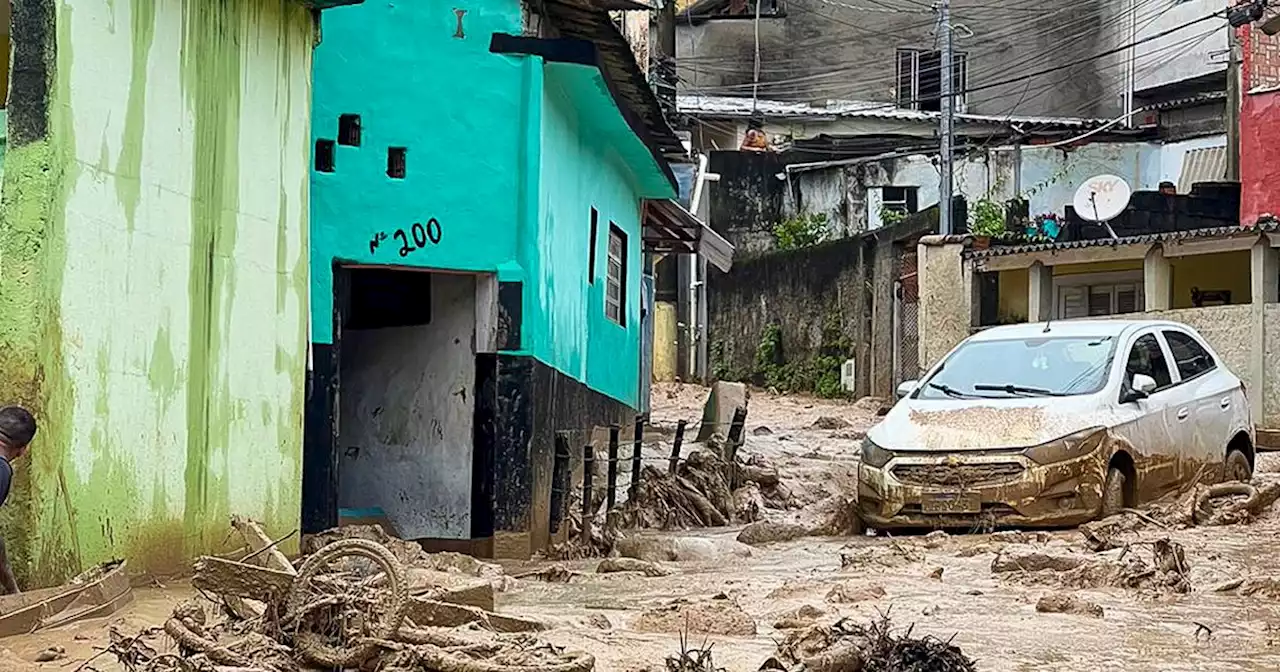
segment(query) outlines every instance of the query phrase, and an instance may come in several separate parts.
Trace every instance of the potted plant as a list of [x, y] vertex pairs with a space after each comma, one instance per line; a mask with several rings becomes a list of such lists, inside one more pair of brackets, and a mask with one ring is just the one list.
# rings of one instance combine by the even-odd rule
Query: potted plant
[[988, 249], [992, 237], [998, 236], [1005, 231], [1005, 216], [1003, 207], [999, 203], [984, 197], [975, 203], [970, 213], [969, 231], [973, 237], [973, 248], [978, 249]]

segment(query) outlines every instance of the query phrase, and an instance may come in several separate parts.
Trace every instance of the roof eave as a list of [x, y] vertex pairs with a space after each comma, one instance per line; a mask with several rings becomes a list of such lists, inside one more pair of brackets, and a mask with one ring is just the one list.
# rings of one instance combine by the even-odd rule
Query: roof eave
[[630, 129], [649, 151], [669, 185], [677, 194], [679, 189], [677, 181], [662, 147], [654, 138], [648, 127], [641, 121], [617, 90], [595, 43], [587, 40], [575, 38], [538, 38], [498, 33], [494, 33], [491, 38], [490, 51], [494, 53], [530, 55], [542, 57], [545, 61], [588, 66], [597, 69], [617, 109]]

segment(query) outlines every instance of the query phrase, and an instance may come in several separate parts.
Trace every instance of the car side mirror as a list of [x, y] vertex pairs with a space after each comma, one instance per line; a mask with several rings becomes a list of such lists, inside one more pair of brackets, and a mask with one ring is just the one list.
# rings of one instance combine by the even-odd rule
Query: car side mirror
[[1135, 402], [1149, 397], [1157, 389], [1157, 382], [1151, 377], [1144, 374], [1134, 374], [1128, 389], [1121, 403], [1126, 403]]
[[898, 398], [901, 399], [906, 397], [913, 393], [918, 388], [919, 384], [919, 380], [910, 380], [908, 381], [904, 381], [897, 386], [896, 393]]

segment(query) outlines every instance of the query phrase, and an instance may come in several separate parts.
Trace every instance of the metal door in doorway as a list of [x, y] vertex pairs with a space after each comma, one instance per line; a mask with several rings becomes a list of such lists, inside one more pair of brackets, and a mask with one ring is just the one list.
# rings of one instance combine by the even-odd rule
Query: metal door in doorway
[[893, 318], [893, 360], [894, 372], [893, 381], [895, 389], [902, 381], [918, 379], [922, 373], [919, 360], [919, 303], [917, 246], [912, 242], [903, 246], [898, 256], [898, 277], [894, 285]]

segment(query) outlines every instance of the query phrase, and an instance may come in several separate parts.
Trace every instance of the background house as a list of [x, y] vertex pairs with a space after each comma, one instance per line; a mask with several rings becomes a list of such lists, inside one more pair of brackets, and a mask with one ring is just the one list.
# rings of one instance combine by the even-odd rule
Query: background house
[[174, 0], [30, 0], [13, 4], [9, 25], [7, 134], [0, 233], [0, 315], [0, 385], [6, 399], [34, 409], [41, 431], [3, 513], [3, 535], [23, 586], [50, 585], [106, 560], [126, 557], [135, 570], [161, 574], [186, 570], [193, 555], [222, 549], [229, 514], [259, 518], [275, 536], [297, 529], [299, 519], [308, 279], [306, 240], [311, 70], [317, 3], [273, 0], [199, 4]]
[[1266, 218], [1280, 216], [1280, 137], [1276, 130], [1280, 127], [1280, 7], [1272, 7], [1257, 24], [1240, 28], [1240, 38], [1243, 54], [1243, 93], [1241, 115], [1241, 170], [1242, 192], [1241, 223], [1250, 224]]
[[686, 151], [666, 122], [629, 46], [605, 12], [574, 1], [482, 0], [463, 9], [428, 3], [372, 4], [330, 12], [316, 59], [312, 225], [311, 335], [314, 355], [304, 471], [304, 531], [319, 530], [338, 522], [340, 513], [384, 515], [400, 535], [439, 547], [505, 557], [524, 557], [547, 544], [560, 512], [550, 511], [555, 436], [565, 431], [579, 450], [597, 425], [628, 424], [646, 408], [652, 336], [650, 255], [692, 253], [715, 236], [672, 201], [678, 188], [667, 158]]

